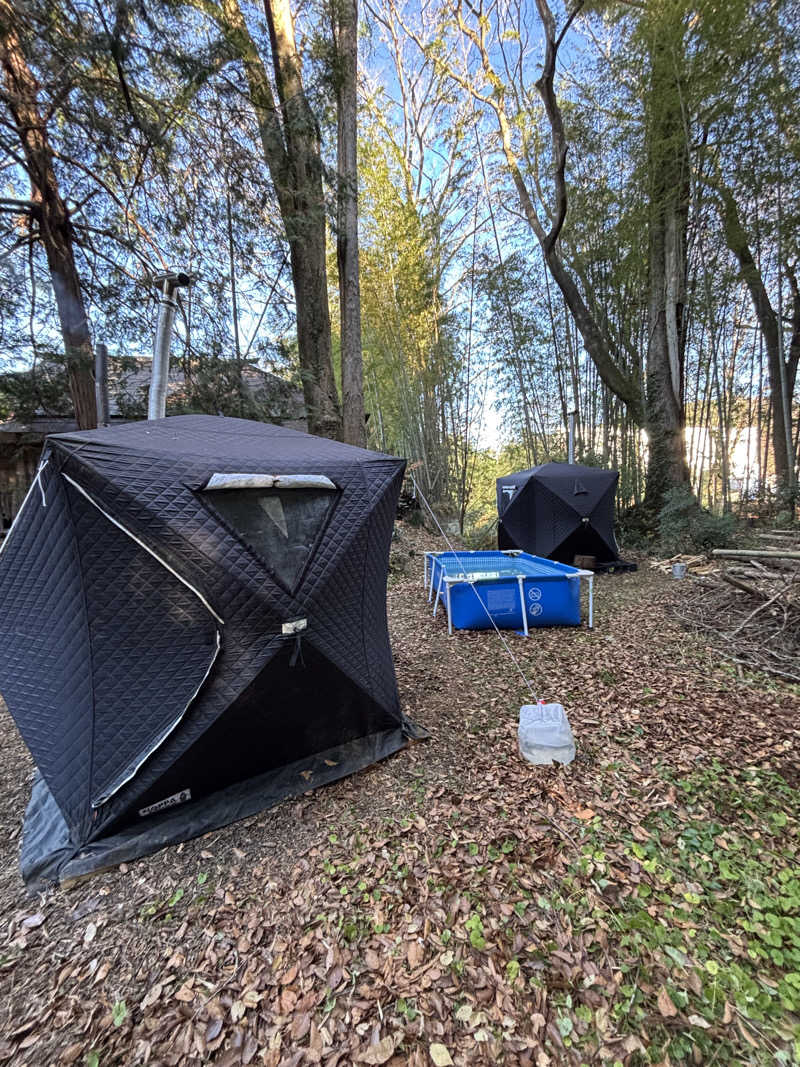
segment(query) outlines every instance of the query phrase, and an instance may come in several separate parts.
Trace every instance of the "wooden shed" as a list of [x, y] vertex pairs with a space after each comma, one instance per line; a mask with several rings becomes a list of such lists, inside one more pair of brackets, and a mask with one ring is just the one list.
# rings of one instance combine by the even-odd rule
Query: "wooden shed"
[[2, 516], [2, 530], [8, 529], [17, 513], [35, 475], [45, 437], [49, 434], [68, 432], [78, 428], [74, 419], [65, 417], [36, 417], [29, 420], [13, 420], [0, 424], [0, 512]]

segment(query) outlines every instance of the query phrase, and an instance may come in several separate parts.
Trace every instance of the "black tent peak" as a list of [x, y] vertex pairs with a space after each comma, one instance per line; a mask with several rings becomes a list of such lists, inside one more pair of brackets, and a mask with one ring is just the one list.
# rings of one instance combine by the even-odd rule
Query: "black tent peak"
[[23, 875], [31, 887], [58, 878], [68, 880], [198, 834], [367, 765], [397, 750], [414, 731], [400, 709], [386, 622], [385, 597], [389, 542], [405, 461], [268, 424], [210, 416], [183, 416], [47, 438], [39, 473], [0, 554], [0, 690], [38, 767], [21, 850]]

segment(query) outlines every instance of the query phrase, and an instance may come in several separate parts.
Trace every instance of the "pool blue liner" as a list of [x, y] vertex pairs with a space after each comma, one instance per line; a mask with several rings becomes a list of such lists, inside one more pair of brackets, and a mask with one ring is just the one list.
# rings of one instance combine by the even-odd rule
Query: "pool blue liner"
[[453, 551], [425, 554], [425, 579], [429, 602], [434, 601], [434, 616], [440, 602], [444, 604], [448, 617], [448, 629], [505, 629], [522, 630], [526, 635], [531, 627], [576, 626], [581, 623], [580, 580], [589, 579], [589, 627], [593, 622], [592, 586], [593, 572], [517, 551]]

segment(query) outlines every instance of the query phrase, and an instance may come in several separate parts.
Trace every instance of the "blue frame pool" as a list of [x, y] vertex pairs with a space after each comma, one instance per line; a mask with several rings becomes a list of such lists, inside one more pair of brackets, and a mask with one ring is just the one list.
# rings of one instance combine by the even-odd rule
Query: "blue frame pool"
[[440, 602], [444, 604], [448, 617], [448, 629], [487, 629], [492, 628], [521, 630], [527, 635], [530, 627], [577, 626], [581, 622], [580, 581], [585, 578], [589, 584], [589, 628], [593, 626], [593, 572], [584, 570], [518, 551], [453, 551], [425, 554], [425, 581], [429, 602], [434, 601], [434, 617]]

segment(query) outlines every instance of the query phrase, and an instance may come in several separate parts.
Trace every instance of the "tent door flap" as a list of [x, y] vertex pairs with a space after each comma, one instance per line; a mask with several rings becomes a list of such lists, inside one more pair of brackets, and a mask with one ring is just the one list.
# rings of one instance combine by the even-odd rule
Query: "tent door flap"
[[217, 659], [221, 645], [220, 635], [218, 630], [216, 644], [205, 674], [178, 716], [131, 762], [119, 776], [103, 789], [100, 796], [92, 798], [91, 805], [93, 809], [97, 809], [105, 805], [124, 786], [133, 779], [144, 764], [167, 739], [182, 721], [186, 713], [205, 683]]

